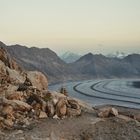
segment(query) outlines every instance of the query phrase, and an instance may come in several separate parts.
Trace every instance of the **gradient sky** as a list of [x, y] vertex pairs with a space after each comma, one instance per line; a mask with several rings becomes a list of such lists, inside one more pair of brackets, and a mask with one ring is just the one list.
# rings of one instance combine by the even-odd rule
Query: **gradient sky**
[[136, 52], [140, 53], [140, 0], [0, 0], [0, 40], [7, 44], [19, 44], [31, 46], [43, 47], [47, 47], [53, 50], [58, 53], [61, 53], [67, 51], [71, 51], [81, 53], [91, 52], [96, 53], [109, 53], [117, 51], [122, 51], [127, 53]]

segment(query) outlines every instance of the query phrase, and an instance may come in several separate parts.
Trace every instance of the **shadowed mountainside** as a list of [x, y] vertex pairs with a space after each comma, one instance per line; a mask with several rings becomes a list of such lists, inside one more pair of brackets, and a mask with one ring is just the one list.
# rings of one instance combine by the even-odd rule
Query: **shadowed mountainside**
[[94, 55], [91, 53], [89, 53], [83, 56], [75, 62], [68, 64], [66, 63], [58, 57], [56, 53], [55, 53], [51, 50], [47, 48], [37, 48], [35, 47], [29, 48], [25, 46], [17, 45], [7, 46], [3, 43], [1, 41], [0, 46], [6, 48], [10, 55], [16, 59], [17, 63], [18, 63], [24, 68], [28, 70], [37, 70], [42, 72], [46, 75], [47, 75], [49, 80], [51, 83], [62, 82], [70, 80], [79, 80], [97, 78], [136, 78], [140, 77], [140, 55], [138, 54], [132, 54], [125, 57], [121, 59], [122, 58], [112, 58], [99, 54]]
[[81, 55], [75, 53], [69, 52], [67, 52], [60, 56], [61, 59], [67, 63], [72, 63], [78, 60], [81, 56]]
[[68, 79], [66, 80], [70, 80], [74, 79], [74, 78], [73, 74], [75, 70], [73, 70], [73, 68], [68, 66], [67, 64], [58, 57], [56, 53], [55, 53], [49, 49], [48, 48], [44, 48], [40, 49], [35, 47], [29, 48], [25, 46], [17, 45], [7, 46], [1, 42], [0, 45], [2, 47], [6, 48], [9, 53], [12, 57], [16, 59], [17, 63], [23, 68], [29, 70], [36, 70], [40, 71], [45, 74], [48, 78], [50, 82], [55, 81], [53, 82], [65, 81], [65, 77]]

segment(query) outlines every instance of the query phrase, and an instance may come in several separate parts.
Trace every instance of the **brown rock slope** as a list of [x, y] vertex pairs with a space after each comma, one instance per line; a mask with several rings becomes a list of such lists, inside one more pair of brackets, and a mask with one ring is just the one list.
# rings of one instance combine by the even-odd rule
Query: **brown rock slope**
[[77, 101], [74, 100], [62, 94], [58, 93], [51, 93], [47, 90], [48, 86], [48, 82], [46, 77], [40, 72], [34, 71], [23, 71], [16, 63], [8, 54], [3, 48], [0, 48], [0, 128], [3, 129], [8, 129], [22, 127], [26, 127], [30, 125], [34, 120], [36, 120], [49, 117], [59, 118], [63, 118], [67, 116], [77, 116], [81, 114], [81, 109]]

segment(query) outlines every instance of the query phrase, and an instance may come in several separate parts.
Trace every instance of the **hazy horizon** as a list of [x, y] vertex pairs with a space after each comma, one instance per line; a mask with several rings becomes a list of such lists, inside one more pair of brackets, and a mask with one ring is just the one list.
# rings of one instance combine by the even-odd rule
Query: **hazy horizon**
[[75, 52], [80, 54], [84, 54], [88, 52], [97, 53], [109, 54], [118, 51], [126, 53], [140, 53], [140, 0], [75, 0], [51, 0], [53, 1], [45, 0], [23, 0], [25, 1], [14, 0], [10, 1], [6, 0], [0, 0], [0, 15], [1, 19], [0, 28], [0, 40], [6, 44], [10, 45], [17, 44], [25, 45], [29, 47], [34, 46], [43, 48], [44, 47], [49, 48], [54, 51], [58, 54], [63, 53], [68, 51]]

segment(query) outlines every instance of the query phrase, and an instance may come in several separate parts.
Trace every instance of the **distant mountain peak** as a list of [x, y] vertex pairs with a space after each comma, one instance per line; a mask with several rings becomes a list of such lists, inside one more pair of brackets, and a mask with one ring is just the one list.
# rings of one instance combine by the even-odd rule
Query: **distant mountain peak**
[[79, 59], [78, 61], [85, 60], [89, 60], [93, 58], [95, 56], [91, 53], [88, 53], [86, 54]]
[[66, 52], [62, 55], [61, 54], [60, 58], [67, 63], [71, 63], [77, 61], [81, 56], [81, 55], [68, 51]]

